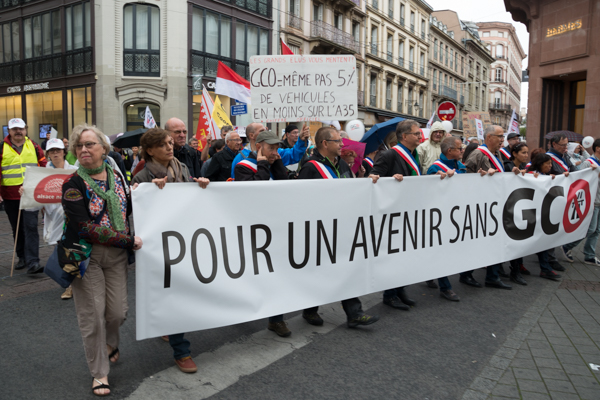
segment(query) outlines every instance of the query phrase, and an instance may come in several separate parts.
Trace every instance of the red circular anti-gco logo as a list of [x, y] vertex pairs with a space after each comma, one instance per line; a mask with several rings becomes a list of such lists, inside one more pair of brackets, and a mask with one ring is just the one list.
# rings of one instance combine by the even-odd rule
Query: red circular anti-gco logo
[[566, 233], [570, 233], [576, 230], [580, 226], [591, 207], [591, 197], [589, 183], [584, 180], [576, 180], [569, 188], [565, 211], [563, 217], [563, 225]]
[[39, 203], [60, 203], [62, 196], [62, 186], [66, 179], [68, 179], [70, 175], [58, 174], [48, 176], [40, 181], [36, 186], [34, 190], [34, 200]]
[[437, 114], [438, 118], [442, 121], [451, 121], [455, 118], [457, 113], [457, 109], [453, 102], [447, 101], [444, 102], [440, 103], [437, 110]]

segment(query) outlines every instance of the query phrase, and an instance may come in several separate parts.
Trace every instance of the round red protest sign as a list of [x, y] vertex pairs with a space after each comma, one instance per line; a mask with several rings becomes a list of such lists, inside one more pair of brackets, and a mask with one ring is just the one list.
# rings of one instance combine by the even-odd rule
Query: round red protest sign
[[439, 104], [437, 111], [437, 115], [440, 120], [445, 121], [451, 121], [455, 118], [457, 113], [457, 109], [455, 105], [451, 102], [450, 101], [446, 101]]
[[576, 230], [582, 223], [591, 208], [591, 196], [588, 182], [580, 179], [576, 181], [570, 186], [567, 198], [567, 203], [563, 218], [563, 225], [566, 233], [570, 233]]
[[34, 190], [34, 200], [39, 203], [60, 203], [62, 198], [62, 186], [64, 182], [70, 175], [59, 174], [51, 175], [41, 180], [37, 185]]

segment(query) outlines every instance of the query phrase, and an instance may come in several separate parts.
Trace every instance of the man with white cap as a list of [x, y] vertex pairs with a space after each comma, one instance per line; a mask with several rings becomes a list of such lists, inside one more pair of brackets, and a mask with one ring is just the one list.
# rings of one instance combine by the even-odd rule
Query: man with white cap
[[41, 148], [27, 137], [27, 125], [21, 118], [14, 118], [8, 121], [9, 134], [4, 140], [0, 153], [0, 195], [3, 199], [5, 204], [5, 210], [8, 216], [13, 232], [13, 237], [16, 241], [16, 252], [19, 259], [15, 269], [29, 268], [27, 274], [34, 274], [43, 272], [39, 257], [38, 210], [34, 211], [22, 210], [17, 232], [17, 223], [19, 219], [19, 210], [21, 196], [19, 190], [24, 182], [25, 166], [46, 166], [46, 159]]
[[446, 132], [441, 122], [438, 121], [433, 123], [428, 140], [422, 143], [417, 147], [417, 151], [423, 174], [427, 174], [428, 170], [434, 162], [440, 158], [441, 150], [441, 143], [445, 136]]

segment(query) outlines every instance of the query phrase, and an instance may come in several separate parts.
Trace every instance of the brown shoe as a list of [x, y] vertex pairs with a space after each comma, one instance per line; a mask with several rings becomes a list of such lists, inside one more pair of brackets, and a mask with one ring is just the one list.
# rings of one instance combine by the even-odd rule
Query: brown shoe
[[270, 321], [268, 324], [268, 330], [275, 332], [278, 336], [283, 337], [287, 337], [291, 335], [291, 332], [284, 321], [280, 321], [280, 322], [271, 323]]
[[69, 286], [61, 296], [61, 299], [71, 299], [73, 296], [73, 294], [71, 286]]
[[185, 373], [193, 373], [197, 372], [197, 367], [195, 363], [191, 357], [187, 356], [180, 359], [175, 360], [176, 363], [180, 370]]
[[169, 336], [167, 335], [163, 336], [161, 336], [161, 339], [166, 342], [169, 343]]

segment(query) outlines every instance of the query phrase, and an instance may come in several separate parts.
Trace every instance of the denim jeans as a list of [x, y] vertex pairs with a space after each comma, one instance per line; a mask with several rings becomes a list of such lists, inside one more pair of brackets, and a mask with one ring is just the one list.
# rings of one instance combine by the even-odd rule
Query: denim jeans
[[550, 272], [553, 271], [553, 270], [550, 264], [550, 258], [548, 250], [537, 253], [539, 263], [542, 271]]
[[30, 267], [35, 263], [39, 263], [39, 246], [38, 217], [39, 211], [30, 211], [22, 210], [19, 225], [18, 236], [16, 231], [19, 211], [20, 200], [4, 200], [6, 213], [9, 219], [13, 233], [13, 240], [17, 234], [17, 240], [16, 253], [19, 258], [24, 258], [26, 267]]
[[499, 269], [501, 268], [502, 264], [497, 264], [489, 266], [486, 269], [486, 281], [497, 281], [500, 279], [499, 276]]
[[600, 234], [600, 207], [595, 207], [594, 209], [592, 218], [585, 238], [575, 242], [564, 245], [565, 250], [571, 250], [576, 247], [579, 243], [585, 239], [585, 242], [583, 250], [585, 260], [593, 260], [595, 257], [595, 249], [599, 234]]
[[[356, 298], [352, 298], [350, 299], [344, 300], [341, 302], [348, 319], [356, 318], [363, 314], [362, 305], [360, 299]], [[303, 313], [309, 314], [318, 312], [318, 305], [317, 307], [312, 307], [304, 310]]]
[[177, 360], [191, 355], [189, 348], [191, 343], [186, 339], [184, 337], [184, 333], [169, 335], [169, 343], [172, 347], [174, 354], [174, 358]]
[[383, 294], [383, 298], [384, 300], [388, 300], [396, 296], [397, 296], [397, 290], [401, 290], [405, 288], [403, 287], [399, 287], [397, 288], [385, 290]]

